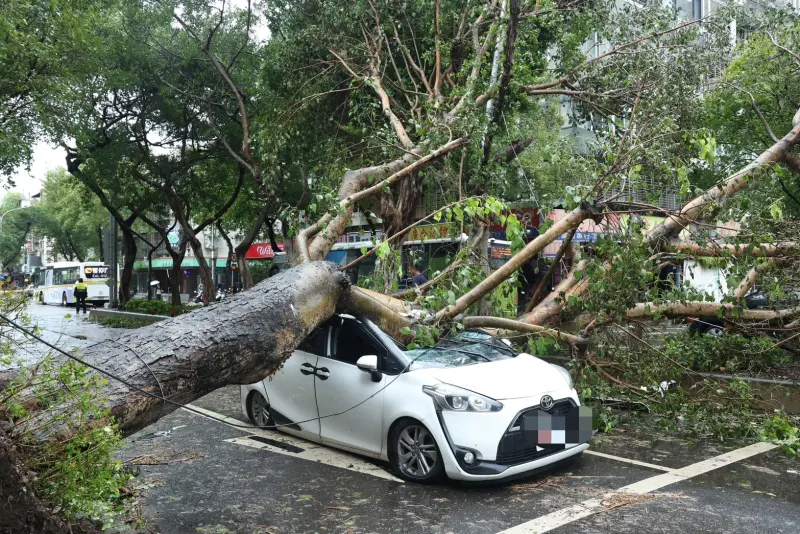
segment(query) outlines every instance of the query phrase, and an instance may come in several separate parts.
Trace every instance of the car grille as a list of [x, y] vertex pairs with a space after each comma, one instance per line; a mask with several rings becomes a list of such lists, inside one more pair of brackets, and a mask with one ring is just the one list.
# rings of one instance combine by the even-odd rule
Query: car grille
[[[538, 451], [535, 443], [525, 436], [521, 429], [524, 416], [540, 411], [539, 407], [524, 411], [519, 414], [500, 441], [496, 457], [496, 463], [509, 466], [525, 463], [554, 453], [563, 450], [564, 446], [547, 447], [542, 450]], [[555, 402], [552, 408], [546, 412], [556, 416], [565, 415], [576, 406], [570, 398]]]

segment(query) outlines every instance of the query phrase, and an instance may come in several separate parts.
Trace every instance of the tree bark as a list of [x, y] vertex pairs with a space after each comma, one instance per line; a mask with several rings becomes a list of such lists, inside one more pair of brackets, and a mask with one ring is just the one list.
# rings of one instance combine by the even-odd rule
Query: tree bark
[[98, 239], [99, 249], [99, 261], [105, 262], [104, 248], [103, 237], [103, 233], [102, 226], [98, 225], [97, 228]]
[[232, 285], [233, 281], [231, 274], [232, 270], [232, 266], [233, 248], [232, 243], [228, 234], [223, 228], [219, 220], [216, 225], [226, 244], [227, 250], [225, 272], [225, 278], [231, 282]]
[[474, 316], [464, 318], [463, 323], [465, 327], [472, 328], [494, 328], [534, 334], [538, 334], [551, 337], [559, 342], [568, 344], [574, 347], [580, 347], [585, 348], [588, 344], [588, 340], [579, 336], [540, 326], [524, 323], [516, 320], [494, 317]]
[[[477, 248], [476, 253], [479, 267], [484, 273], [487, 278], [491, 273], [488, 256], [489, 240], [488, 224], [485, 232], [481, 227], [481, 237], [477, 244]], [[478, 315], [485, 316], [492, 315], [492, 303], [489, 297], [490, 293], [487, 293], [480, 298], [478, 305]]]
[[31, 485], [31, 475], [26, 470], [23, 457], [3, 430], [0, 428], [0, 533], [7, 534], [63, 534], [70, 531], [66, 524], [54, 513], [52, 509], [37, 497]]
[[14, 261], [19, 255], [23, 244], [24, 244], [27, 237], [31, 229], [32, 223], [29, 221], [27, 221], [25, 231], [23, 235], [19, 246], [15, 250], [11, 256], [3, 261], [3, 266], [6, 267]]
[[544, 290], [545, 285], [548, 280], [552, 280], [553, 275], [555, 271], [559, 266], [562, 259], [566, 251], [572, 247], [571, 243], [577, 228], [573, 228], [568, 234], [558, 251], [550, 266], [532, 295], [530, 301], [526, 307], [525, 313], [530, 313], [539, 302]]
[[246, 290], [254, 286], [252, 275], [247, 264], [246, 254], [253, 242], [257, 237], [260, 232], [263, 225], [268, 216], [271, 207], [265, 204], [260, 213], [248, 232], [235, 249], [237, 260], [239, 267], [239, 274], [242, 284], [242, 288]]
[[800, 315], [800, 309], [771, 310], [761, 309], [745, 309], [735, 304], [706, 302], [687, 302], [685, 303], [669, 303], [665, 304], [641, 303], [626, 311], [626, 317], [630, 319], [641, 319], [648, 318], [656, 313], [672, 318], [681, 317], [722, 317], [733, 322], [740, 321], [759, 321], [770, 322], [779, 321]]
[[212, 273], [215, 266], [210, 266], [204, 256], [202, 245], [200, 241], [191, 229], [184, 228], [187, 234], [187, 240], [193, 251], [199, 265], [198, 270], [203, 286], [204, 305], [208, 305], [216, 300], [216, 284]]
[[495, 271], [484, 280], [457, 300], [456, 303], [438, 312], [435, 317], [437, 321], [448, 320], [463, 312], [471, 305], [492, 290], [518, 270], [527, 262], [547, 246], [573, 227], [577, 227], [580, 223], [591, 215], [590, 210], [580, 206], [551, 226], [545, 233], [541, 234], [533, 240], [524, 248], [510, 259], [501, 267]]
[[135, 220], [136, 216], [132, 214], [126, 221], [127, 225], [120, 225], [122, 236], [124, 251], [123, 269], [121, 273], [119, 297], [122, 305], [130, 301], [132, 297], [131, 292], [132, 280], [136, 258], [137, 249], [137, 245], [134, 233], [131, 229], [131, 226]]
[[545, 296], [539, 304], [533, 308], [531, 312], [527, 313], [520, 318], [520, 321], [534, 325], [542, 325], [547, 323], [556, 317], [566, 304], [568, 298], [576, 286], [586, 279], [579, 279], [576, 273], [583, 271], [588, 263], [588, 260], [582, 260], [574, 265], [567, 277], [562, 280], [555, 288], [552, 292]]
[[[180, 250], [176, 253], [173, 251], [169, 251], [173, 261], [171, 269], [170, 287], [172, 312], [177, 313], [180, 311], [182, 305], [181, 298], [181, 284], [183, 277], [183, 269], [182, 262], [185, 256], [186, 248], [186, 243], [182, 243]], [[206, 304], [208, 304], [208, 300], [206, 300]]]
[[670, 239], [677, 237], [680, 232], [690, 224], [703, 217], [707, 210], [715, 208], [723, 198], [730, 196], [747, 187], [751, 181], [764, 175], [767, 168], [783, 161], [800, 139], [800, 110], [798, 110], [793, 121], [794, 127], [789, 133], [758, 156], [754, 161], [719, 183], [709, 189], [688, 203], [676, 214], [669, 217], [647, 233], [646, 242], [658, 250]]
[[735, 256], [764, 257], [787, 256], [800, 254], [800, 244], [795, 242], [771, 243], [762, 243], [757, 245], [717, 243], [705, 245], [689, 241], [677, 240], [664, 243], [663, 250], [666, 251], [708, 257]]
[[[317, 262], [299, 266], [274, 276], [248, 291], [189, 313], [126, 333], [114, 340], [101, 341], [86, 348], [80, 355], [83, 360], [124, 378], [130, 385], [181, 404], [186, 404], [225, 385], [252, 383], [274, 373], [302, 340], [316, 327], [332, 315], [340, 301], [349, 302], [344, 296], [350, 293], [348, 281], [331, 264]], [[101, 394], [124, 435], [130, 435], [176, 409], [175, 405], [142, 394], [115, 380], [109, 380]], [[364, 306], [376, 316], [396, 317], [399, 323], [384, 322], [382, 327], [391, 332], [409, 322], [372, 299], [357, 293], [355, 305]]]
[[748, 272], [733, 292], [733, 297], [735, 297], [737, 302], [740, 303], [747, 293], [755, 284], [759, 276], [765, 272], [766, 272], [775, 266], [775, 261], [768, 260], [748, 270]]

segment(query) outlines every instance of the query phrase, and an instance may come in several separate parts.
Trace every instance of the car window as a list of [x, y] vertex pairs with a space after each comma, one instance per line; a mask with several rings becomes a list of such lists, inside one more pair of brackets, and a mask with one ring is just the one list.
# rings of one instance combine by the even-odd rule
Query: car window
[[386, 351], [381, 344], [376, 341], [371, 335], [366, 332], [353, 320], [345, 320], [335, 331], [334, 335], [333, 356], [337, 360], [355, 365], [360, 357], [366, 355], [375, 355], [379, 356], [379, 360], [384, 358]]
[[326, 356], [326, 347], [327, 335], [329, 328], [325, 326], [316, 329], [304, 340], [298, 345], [298, 350], [319, 356]]

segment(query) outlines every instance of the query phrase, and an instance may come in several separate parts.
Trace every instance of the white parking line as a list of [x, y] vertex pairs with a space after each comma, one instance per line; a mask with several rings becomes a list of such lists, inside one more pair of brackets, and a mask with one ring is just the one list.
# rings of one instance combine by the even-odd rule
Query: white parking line
[[605, 510], [607, 505], [603, 504], [616, 494], [646, 494], [672, 484], [688, 480], [699, 475], [762, 453], [775, 448], [775, 445], [767, 443], [757, 443], [669, 472], [657, 475], [623, 487], [600, 498], [590, 499], [545, 515], [503, 531], [499, 534], [541, 534]]
[[244, 426], [249, 428], [236, 428], [253, 436], [266, 439], [266, 442], [246, 437], [227, 439], [223, 441], [235, 444], [268, 451], [301, 459], [320, 463], [396, 482], [404, 482], [379, 466], [366, 461], [362, 457], [291, 436], [277, 431], [270, 431], [254, 427], [248, 423], [193, 405], [187, 406], [205, 416], [221, 420], [227, 424], [236, 427]]
[[621, 457], [599, 452], [590, 450], [585, 450], [584, 454], [592, 455], [635, 465], [657, 470], [668, 472], [674, 471], [675, 469], [659, 465], [643, 462], [636, 460]]

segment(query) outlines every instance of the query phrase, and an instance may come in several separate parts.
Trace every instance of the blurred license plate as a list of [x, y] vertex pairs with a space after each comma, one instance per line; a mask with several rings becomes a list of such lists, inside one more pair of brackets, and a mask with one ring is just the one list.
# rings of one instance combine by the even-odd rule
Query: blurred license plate
[[522, 430], [526, 440], [531, 441], [541, 446], [550, 445], [574, 445], [588, 441], [592, 434], [592, 422], [591, 409], [583, 406], [574, 408], [564, 415], [552, 415], [544, 411], [538, 410], [525, 415], [523, 419]]

